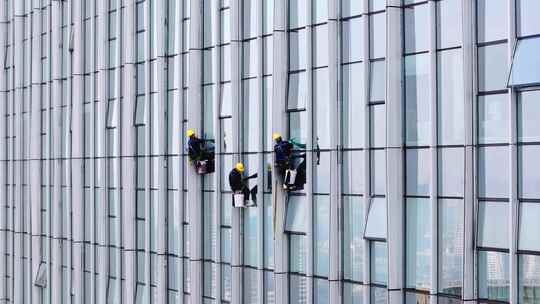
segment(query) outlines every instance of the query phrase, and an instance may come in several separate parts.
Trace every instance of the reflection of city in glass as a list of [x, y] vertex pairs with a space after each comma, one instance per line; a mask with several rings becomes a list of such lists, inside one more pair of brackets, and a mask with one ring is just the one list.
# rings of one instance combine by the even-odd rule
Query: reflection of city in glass
[[540, 55], [540, 0], [93, 0], [6, 0], [0, 2], [0, 122], [0, 303], [349, 304], [432, 304], [483, 303], [540, 304]]

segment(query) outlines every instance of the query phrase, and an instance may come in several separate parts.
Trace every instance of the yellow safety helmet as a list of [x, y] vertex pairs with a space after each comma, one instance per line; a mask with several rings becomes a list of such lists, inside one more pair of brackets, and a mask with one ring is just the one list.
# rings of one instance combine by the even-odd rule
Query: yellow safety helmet
[[239, 162], [240, 163], [237, 163], [235, 167], [237, 171], [242, 172], [244, 172], [245, 169], [243, 164]]
[[186, 135], [187, 137], [191, 137], [195, 135], [195, 133], [193, 129], [190, 129], [186, 131]]
[[277, 140], [277, 139], [281, 138], [281, 134], [277, 132], [274, 132], [272, 136], [273, 140]]

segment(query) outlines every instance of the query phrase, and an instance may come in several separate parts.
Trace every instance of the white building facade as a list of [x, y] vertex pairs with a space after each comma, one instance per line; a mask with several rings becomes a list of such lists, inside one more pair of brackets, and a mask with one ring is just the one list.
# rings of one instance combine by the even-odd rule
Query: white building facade
[[[534, 0], [7, 0], [0, 0], [0, 167], [0, 303], [146, 303], [215, 304], [222, 303], [295, 304], [418, 303], [540, 303], [540, 54], [540, 1]], [[303, 190], [285, 193], [273, 169], [273, 131], [305, 143], [307, 181]], [[187, 159], [185, 131], [189, 129], [216, 143], [216, 173], [198, 176]], [[247, 173], [259, 173], [249, 184], [259, 188], [256, 208], [232, 208], [228, 174], [238, 160], [245, 164]]]

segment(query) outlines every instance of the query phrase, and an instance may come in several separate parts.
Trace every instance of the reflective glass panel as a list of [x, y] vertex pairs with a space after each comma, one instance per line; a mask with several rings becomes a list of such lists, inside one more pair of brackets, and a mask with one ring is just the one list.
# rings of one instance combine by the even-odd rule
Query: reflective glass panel
[[[379, 14], [369, 15], [370, 27], [370, 58], [382, 58], [386, 57], [386, 13], [377, 13]], [[381, 2], [385, 1], [375, 0]]]
[[459, 296], [462, 294], [463, 280], [463, 259], [464, 237], [464, 218], [463, 201], [454, 199], [443, 199], [438, 201], [438, 223], [439, 227], [438, 232], [438, 256], [439, 272], [438, 283], [439, 292], [446, 294], [450, 294]]
[[306, 204], [307, 204], [305, 196], [293, 195], [288, 198], [286, 215], [285, 228], [286, 231], [301, 232], [306, 232]]
[[537, 55], [540, 53], [540, 37], [524, 39], [518, 41], [514, 55], [508, 83], [509, 86], [522, 87], [540, 85], [540, 56]]
[[342, 192], [345, 194], [363, 194], [365, 185], [364, 184], [364, 178], [365, 173], [364, 162], [364, 151], [353, 151], [343, 151], [342, 182]]
[[290, 272], [296, 273], [300, 273], [305, 274], [307, 248], [306, 247], [306, 236], [294, 234], [289, 234], [289, 264]]
[[307, 87], [306, 72], [301, 72], [297, 73], [293, 73], [289, 74], [288, 99], [287, 105], [287, 109], [300, 109], [305, 108], [306, 101], [307, 97]]
[[370, 111], [370, 143], [371, 147], [386, 147], [386, 113], [384, 104], [374, 105], [369, 107]]
[[317, 24], [322, 22], [326, 22], [328, 18], [328, 0], [312, 0], [312, 7], [313, 11], [312, 13], [313, 23]]
[[429, 81], [429, 57], [427, 53], [405, 57], [405, 76], [406, 110], [406, 145], [428, 145], [430, 141], [430, 137], [431, 123], [430, 118], [429, 91], [426, 85]]
[[406, 195], [422, 195], [426, 196], [429, 195], [430, 185], [430, 149], [406, 149], [406, 160], [405, 164], [406, 168]]
[[478, 141], [483, 144], [492, 143], [503, 143], [508, 141], [508, 122], [509, 116], [508, 112], [509, 108], [509, 101], [506, 94], [498, 94], [494, 95], [478, 96], [478, 118], [479, 122], [478, 131]]
[[[478, 88], [480, 92], [498, 90], [506, 89], [508, 76], [507, 71], [507, 64], [508, 60], [507, 55], [507, 46], [504, 42], [500, 44], [483, 46], [478, 48]], [[501, 0], [496, 0], [493, 2], [498, 2]], [[500, 23], [500, 20], [495, 23]]]
[[372, 198], [370, 207], [368, 215], [366, 227], [364, 231], [364, 238], [369, 239], [376, 239], [380, 240], [382, 239], [386, 239], [387, 235], [387, 214], [386, 199], [382, 198]]
[[346, 17], [359, 15], [363, 13], [364, 7], [363, 8], [364, 1], [352, 0], [342, 0], [342, 9], [341, 7], [342, 13], [342, 17]]
[[387, 244], [384, 242], [371, 242], [371, 262], [370, 260], [371, 268], [371, 282], [377, 284], [386, 285], [388, 281], [388, 259]]
[[531, 203], [521, 202], [520, 205], [519, 224], [519, 228], [518, 249], [528, 251], [535, 251], [540, 252], [540, 233], [538, 233], [540, 230], [540, 203]]
[[322, 68], [313, 71], [313, 95], [315, 110], [315, 114], [313, 122], [314, 134], [313, 143], [321, 149], [327, 149], [331, 147], [330, 115], [331, 111], [330, 109], [331, 105], [329, 95], [329, 89], [328, 82], [329, 84], [328, 68]]
[[518, 163], [519, 195], [520, 198], [536, 199], [540, 199], [540, 160], [537, 158], [540, 154], [540, 145], [522, 145], [518, 147]]
[[540, 91], [526, 91], [519, 93], [518, 98], [517, 110], [518, 112], [518, 140], [521, 142], [540, 142], [540, 119], [537, 118], [540, 117]]
[[329, 238], [330, 230], [330, 197], [327, 195], [315, 195], [314, 198], [314, 268], [314, 274], [318, 276], [328, 277], [329, 273], [329, 252], [330, 242]]
[[[360, 61], [364, 59], [364, 55], [363, 52], [364, 48], [363, 44], [364, 40], [363, 33], [363, 18], [351, 18], [353, 19], [343, 20], [342, 23], [342, 61], [343, 63]], [[358, 1], [352, 0], [355, 2], [362, 2]]]
[[410, 6], [404, 8], [404, 17], [405, 39], [405, 53], [409, 53], [427, 50], [429, 47], [429, 12], [427, 3], [422, 5]]
[[479, 201], [478, 222], [478, 246], [489, 248], [497, 248], [504, 249], [508, 248], [508, 223], [509, 205], [505, 202], [501, 202]]
[[438, 195], [441, 196], [462, 197], [463, 195], [465, 178], [464, 180], [465, 165], [464, 160], [465, 155], [464, 148], [439, 148], [437, 160], [438, 160]]
[[370, 89], [369, 102], [380, 101], [384, 101], [386, 94], [386, 70], [385, 61], [375, 61], [370, 63], [370, 84], [369, 91]]
[[477, 36], [478, 42], [486, 42], [499, 40], [507, 38], [507, 22], [508, 14], [507, 12], [508, 4], [507, 0], [477, 0]]
[[527, 36], [531, 35], [540, 34], [540, 19], [537, 14], [540, 10], [540, 1], [534, 0], [518, 0], [516, 10], [517, 8], [517, 30], [519, 36]]
[[478, 193], [479, 197], [487, 197], [494, 198], [501, 197], [503, 198], [508, 197], [509, 186], [508, 181], [509, 170], [508, 163], [508, 148], [499, 146], [478, 147]]
[[330, 290], [329, 281], [325, 279], [314, 278], [314, 299], [313, 303], [316, 304], [329, 304], [330, 302]]
[[305, 2], [308, 0], [292, 0], [290, 1], [289, 2], [289, 27], [290, 29], [305, 26], [307, 23], [307, 17], [306, 15], [307, 11], [306, 7], [307, 3]]
[[307, 296], [308, 290], [307, 279], [305, 276], [293, 275], [289, 275], [289, 303], [300, 304], [307, 304]]
[[289, 129], [291, 139], [295, 139], [301, 143], [305, 144], [307, 141], [307, 128], [308, 124], [306, 111], [301, 111], [297, 112], [291, 112], [289, 115]]
[[[464, 105], [463, 76], [462, 59], [462, 53], [461, 49], [451, 49], [453, 50], [442, 51], [437, 53], [437, 112], [438, 124], [437, 128], [438, 134], [438, 143], [445, 145], [464, 144], [464, 123], [463, 125]], [[458, 2], [453, 0], [446, 0], [445, 2]]]
[[437, 48], [447, 48], [461, 45], [462, 36], [461, 23], [461, 13], [459, 1], [451, 0], [436, 1], [437, 27]]
[[354, 63], [356, 64], [342, 65], [342, 96], [343, 100], [342, 107], [343, 111], [342, 120], [343, 125], [342, 128], [343, 143], [344, 147], [355, 148], [360, 148], [364, 146], [364, 118], [366, 107], [365, 103], [363, 100], [363, 68], [361, 63]]
[[294, 71], [306, 69], [307, 61], [306, 63], [307, 53], [306, 48], [307, 50], [306, 29], [298, 29], [300, 30], [289, 31], [289, 71]]
[[363, 198], [355, 196], [344, 196], [343, 199], [343, 230], [344, 237], [343, 254], [343, 265], [344, 277], [345, 279], [359, 282], [363, 282], [364, 244], [364, 240], [362, 236], [364, 225], [365, 214], [364, 209]]
[[359, 284], [356, 284], [345, 282], [343, 284], [343, 304], [354, 304], [363, 303], [363, 286]]
[[371, 195], [386, 195], [386, 150], [371, 150], [371, 166], [370, 170], [371, 174]]
[[480, 251], [478, 254], [478, 283], [479, 297], [482, 299], [496, 300], [500, 301], [507, 302], [509, 298], [509, 258], [508, 253]]
[[518, 276], [519, 274], [518, 283], [519, 283], [518, 288], [518, 303], [529, 304], [535, 304], [540, 303], [540, 256], [528, 255], [519, 255], [518, 258], [519, 263], [518, 267]]
[[429, 289], [431, 276], [431, 263], [432, 241], [433, 237], [431, 224], [432, 220], [432, 213], [430, 199], [407, 198], [406, 204], [406, 283], [407, 287], [418, 289]]

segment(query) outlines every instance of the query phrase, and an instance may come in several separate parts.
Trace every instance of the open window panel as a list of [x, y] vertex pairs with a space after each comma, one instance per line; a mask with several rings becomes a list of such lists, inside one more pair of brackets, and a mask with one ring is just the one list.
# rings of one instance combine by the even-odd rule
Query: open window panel
[[369, 240], [380, 241], [385, 241], [387, 237], [387, 212], [386, 199], [377, 197], [376, 198], [372, 198], [369, 210], [365, 228], [364, 233], [364, 238]]
[[512, 63], [507, 86], [513, 88], [522, 88], [540, 85], [540, 55], [540, 37], [539, 36], [518, 40], [515, 46], [512, 61]]
[[508, 222], [509, 206], [507, 202], [501, 201], [480, 201], [478, 208], [478, 227], [477, 231], [478, 235], [477, 240], [477, 247], [491, 250], [496, 249], [503, 250], [507, 250], [509, 245], [508, 240]]
[[290, 233], [305, 234], [307, 230], [306, 211], [307, 213], [307, 200], [306, 196], [302, 195], [289, 195], [288, 197], [285, 218], [285, 224], [284, 231]]

